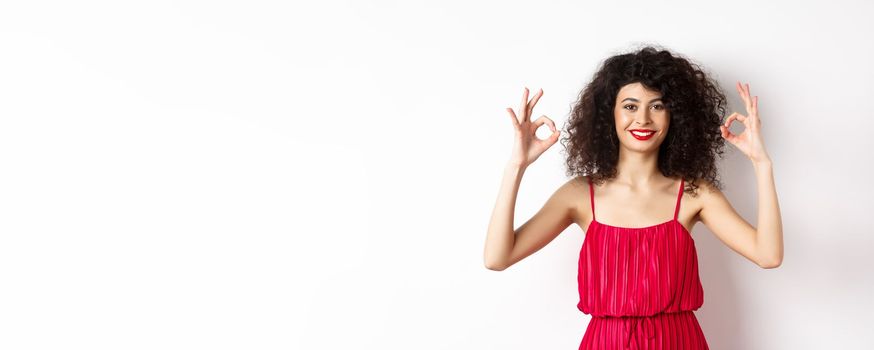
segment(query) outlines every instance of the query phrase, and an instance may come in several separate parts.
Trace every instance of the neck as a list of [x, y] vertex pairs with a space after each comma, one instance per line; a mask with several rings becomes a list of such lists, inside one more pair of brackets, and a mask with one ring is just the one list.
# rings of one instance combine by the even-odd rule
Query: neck
[[630, 151], [624, 149], [620, 149], [617, 167], [617, 174], [616, 181], [627, 184], [632, 187], [653, 188], [657, 181], [664, 179], [664, 177], [658, 169], [658, 152], [653, 152], [645, 153]]

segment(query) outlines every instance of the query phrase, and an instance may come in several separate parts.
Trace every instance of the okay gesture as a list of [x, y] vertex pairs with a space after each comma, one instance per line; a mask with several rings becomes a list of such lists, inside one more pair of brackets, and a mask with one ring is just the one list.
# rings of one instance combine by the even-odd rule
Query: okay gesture
[[[730, 115], [720, 127], [722, 137], [742, 151], [752, 162], [769, 162], [770, 159], [765, 149], [763, 140], [760, 132], [761, 126], [761, 122], [758, 115], [758, 108], [757, 106], [758, 96], [750, 97], [749, 83], [742, 86], [738, 81], [736, 87], [745, 105], [748, 116], [735, 112]], [[745, 128], [739, 135], [734, 134], [729, 131], [729, 127], [734, 120], [742, 122]]]

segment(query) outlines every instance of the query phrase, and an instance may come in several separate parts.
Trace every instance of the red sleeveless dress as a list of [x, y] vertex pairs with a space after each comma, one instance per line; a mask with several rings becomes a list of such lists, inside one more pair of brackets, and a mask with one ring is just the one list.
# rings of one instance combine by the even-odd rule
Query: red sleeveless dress
[[684, 185], [681, 180], [673, 219], [659, 224], [638, 228], [617, 227], [595, 221], [594, 187], [589, 183], [593, 219], [586, 231], [579, 258], [578, 283], [580, 300], [577, 309], [592, 316], [578, 349], [638, 349], [657, 350], [680, 349], [709, 349], [703, 333], [693, 312], [703, 305], [703, 289], [699, 279], [696, 248], [691, 235], [677, 219]]

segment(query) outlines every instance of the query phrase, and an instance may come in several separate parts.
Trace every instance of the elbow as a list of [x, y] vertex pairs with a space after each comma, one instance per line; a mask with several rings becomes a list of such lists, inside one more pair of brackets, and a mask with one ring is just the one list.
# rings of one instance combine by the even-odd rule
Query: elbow
[[506, 269], [506, 266], [504, 265], [493, 263], [486, 263], [485, 266], [488, 269], [494, 271], [502, 271]]
[[506, 265], [496, 261], [488, 259], [485, 259], [485, 260], [484, 264], [486, 269], [494, 271], [502, 271], [506, 269], [507, 267]]
[[777, 258], [779, 259], [772, 259], [764, 260], [757, 262], [758, 266], [764, 269], [773, 269], [778, 267], [781, 266], [782, 262], [782, 258]]
[[497, 271], [501, 271], [505, 270], [505, 267], [498, 265], [486, 265], [486, 267], [488, 270]]

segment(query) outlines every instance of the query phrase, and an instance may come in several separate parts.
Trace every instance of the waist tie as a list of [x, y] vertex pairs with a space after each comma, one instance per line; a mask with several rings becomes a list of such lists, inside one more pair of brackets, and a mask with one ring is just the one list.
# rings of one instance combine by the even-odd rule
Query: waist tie
[[639, 316], [635, 317], [631, 317], [631, 326], [629, 326], [629, 322], [623, 322], [625, 325], [627, 340], [626, 338], [625, 346], [627, 349], [630, 345], [631, 338], [634, 338], [638, 349], [640, 348], [640, 345], [633, 333], [637, 330], [638, 325], [641, 321], [642, 318], [646, 323], [649, 328], [647, 338], [648, 339], [655, 337], [655, 333], [654, 329], [655, 327], [652, 323], [652, 317], [656, 316]]

